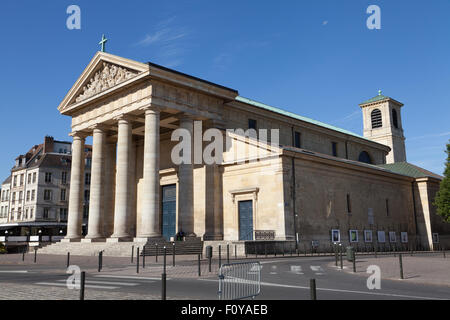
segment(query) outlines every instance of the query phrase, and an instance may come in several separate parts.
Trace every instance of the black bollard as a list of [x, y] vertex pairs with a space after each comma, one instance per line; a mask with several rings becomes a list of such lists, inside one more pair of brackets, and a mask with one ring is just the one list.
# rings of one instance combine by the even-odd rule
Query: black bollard
[[98, 257], [98, 272], [100, 272], [102, 268], [102, 256], [103, 252], [101, 251], [100, 250]]
[[334, 246], [335, 260], [335, 265], [337, 268], [338, 264], [338, 255], [337, 246]]
[[155, 246], [156, 244], [156, 262], [158, 262], [158, 245], [156, 242]]
[[221, 246], [220, 244], [218, 250], [219, 248], [219, 270], [221, 267]]
[[84, 300], [85, 288], [85, 272], [83, 271], [81, 272], [80, 285], [80, 300]]
[[237, 260], [237, 246], [235, 243], [235, 251], [234, 249], [235, 253], [235, 260]]
[[145, 256], [145, 250], [144, 249], [146, 248], [143, 248], [142, 253], [143, 257], [142, 258], [142, 267], [144, 270], [145, 266], [145, 258], [146, 254]]
[[38, 250], [35, 246], [34, 259], [34, 263], [38, 262], [37, 261], [37, 250]]
[[356, 273], [356, 252], [354, 252], [353, 261], [353, 272]]
[[136, 273], [139, 273], [139, 247], [137, 247], [136, 262], [137, 260], [136, 267]]
[[229, 264], [230, 263], [229, 258], [229, 253], [230, 255], [229, 248], [229, 244], [227, 244], [227, 264]]
[[132, 246], [131, 255], [131, 263], [133, 263], [134, 253], [134, 245]]
[[68, 252], [67, 255], [67, 269], [69, 267], [70, 263], [70, 252]]
[[164, 251], [163, 266], [162, 281], [162, 294], [161, 298], [162, 300], [166, 300], [166, 247], [164, 247]]
[[317, 300], [316, 289], [316, 284], [315, 279], [310, 279], [310, 296], [311, 300]]
[[342, 249], [343, 248], [339, 247], [340, 261], [340, 269], [343, 269], [343, 258]]
[[173, 250], [172, 251], [172, 258], [173, 262], [172, 264], [174, 268], [175, 266], [175, 260], [176, 250], [175, 241], [172, 245]]
[[202, 255], [198, 254], [198, 276], [201, 277], [201, 256]]
[[210, 254], [208, 258], [209, 268], [209, 272], [211, 272], [212, 257], [212, 253], [211, 256]]
[[25, 259], [25, 248], [22, 253], [22, 261], [26, 260]]
[[403, 270], [402, 256], [403, 255], [399, 254], [399, 258], [400, 274], [400, 279], [404, 279]]
[[264, 242], [264, 248], [265, 254], [265, 258], [267, 258], [267, 244], [268, 243]]

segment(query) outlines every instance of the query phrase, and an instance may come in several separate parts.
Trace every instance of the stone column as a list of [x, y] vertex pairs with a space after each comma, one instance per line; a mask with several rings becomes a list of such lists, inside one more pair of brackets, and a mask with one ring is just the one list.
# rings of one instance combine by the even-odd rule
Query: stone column
[[82, 236], [83, 201], [84, 185], [85, 151], [84, 153], [85, 143], [85, 135], [79, 132], [75, 132], [71, 134], [73, 136], [72, 153], [71, 174], [70, 185], [68, 219], [67, 234], [65, 238], [68, 241], [79, 241]]
[[193, 166], [192, 162], [193, 146], [192, 144], [193, 140], [193, 118], [187, 116], [180, 119], [180, 127], [189, 131], [191, 138], [191, 159], [190, 163], [183, 163], [179, 165], [178, 175], [179, 181], [178, 192], [178, 230], [183, 232], [188, 237], [196, 237], [194, 230], [194, 221], [193, 198]]
[[125, 116], [121, 116], [118, 120], [118, 132], [117, 153], [116, 176], [115, 201], [114, 218], [114, 233], [109, 240], [114, 241], [124, 241], [131, 240], [130, 228], [128, 224], [128, 219], [131, 197], [129, 196], [130, 190], [130, 181], [129, 177], [130, 165], [130, 152], [132, 145], [132, 127], [129, 119]]
[[88, 241], [97, 241], [104, 240], [103, 228], [104, 208], [104, 202], [103, 198], [104, 194], [103, 190], [104, 186], [105, 160], [105, 146], [106, 134], [104, 128], [97, 126], [93, 130], [93, 141], [92, 162], [91, 173], [90, 196], [89, 218], [88, 225], [88, 233], [85, 240]]
[[107, 141], [105, 151], [106, 152], [105, 161], [105, 168], [104, 189], [103, 187], [104, 195], [103, 197], [104, 201], [104, 218], [103, 222], [104, 224], [103, 231], [105, 237], [109, 237], [113, 234], [114, 230], [114, 212], [115, 186], [116, 164], [116, 150], [117, 146], [115, 141]]
[[141, 222], [140, 235], [139, 233], [138, 238], [146, 239], [151, 238], [161, 238], [159, 203], [159, 191], [160, 187], [159, 178], [160, 139], [160, 110], [149, 107], [145, 109], [145, 126], [144, 149], [143, 172], [143, 192]]

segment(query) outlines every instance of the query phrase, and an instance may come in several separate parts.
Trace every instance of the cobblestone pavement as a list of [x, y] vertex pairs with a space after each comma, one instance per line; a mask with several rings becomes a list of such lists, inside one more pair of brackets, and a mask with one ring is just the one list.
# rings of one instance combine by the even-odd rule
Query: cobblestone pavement
[[[447, 253], [446, 258], [440, 253], [421, 254], [411, 256], [408, 252], [402, 255], [403, 273], [404, 279], [400, 281], [415, 283], [437, 285], [450, 287], [450, 253]], [[357, 270], [356, 274], [368, 277], [366, 271], [368, 266], [373, 265], [380, 266], [382, 279], [400, 280], [400, 265], [398, 255], [390, 255], [388, 256], [377, 256], [379, 258], [363, 256], [357, 257], [356, 264]], [[353, 265], [344, 258], [344, 263], [345, 271], [353, 274]], [[336, 268], [334, 261], [327, 266]], [[338, 268], [341, 268], [338, 262]]]
[[[47, 287], [35, 285], [27, 285], [11, 283], [6, 283], [2, 282], [0, 286], [1, 287], [0, 294], [0, 300], [79, 300], [80, 295], [79, 290], [71, 290], [64, 287]], [[85, 290], [85, 300], [160, 300], [161, 296], [139, 294], [123, 292], [113, 291], [89, 290]]]

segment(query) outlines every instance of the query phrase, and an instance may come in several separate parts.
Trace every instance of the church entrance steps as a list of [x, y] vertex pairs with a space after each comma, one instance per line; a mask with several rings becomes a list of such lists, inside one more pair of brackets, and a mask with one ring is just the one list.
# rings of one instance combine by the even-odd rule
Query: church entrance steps
[[154, 243], [150, 242], [145, 245], [141, 255], [150, 256], [163, 255], [165, 246], [167, 255], [172, 255], [174, 250], [176, 255], [195, 255], [202, 254], [203, 248], [203, 241], [197, 240], [189, 240], [187, 241], [177, 241], [173, 242], [163, 241], [154, 242]]
[[60, 242], [44, 248], [39, 249], [39, 253], [45, 254], [64, 255], [70, 252], [71, 255], [94, 256], [98, 255], [99, 251], [103, 251], [103, 256], [120, 257], [130, 257], [133, 247], [135, 251], [139, 246], [142, 250], [143, 243], [125, 242], [112, 243], [102, 242], [94, 242], [90, 243], [82, 242], [72, 242], [68, 243]]

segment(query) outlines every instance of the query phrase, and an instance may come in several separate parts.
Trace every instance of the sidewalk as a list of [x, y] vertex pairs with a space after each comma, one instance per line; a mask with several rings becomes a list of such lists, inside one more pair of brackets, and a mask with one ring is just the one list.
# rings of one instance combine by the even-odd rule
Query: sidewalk
[[[362, 256], [357, 256], [356, 265], [357, 270], [356, 275], [367, 277], [369, 275], [366, 271], [368, 266], [373, 265], [379, 266], [381, 270], [381, 275], [382, 279], [387, 279], [424, 284], [438, 285], [450, 287], [450, 256], [444, 259], [442, 254], [418, 255], [410, 256], [412, 255], [404, 253], [402, 256], [403, 271], [404, 279], [400, 280], [400, 272], [399, 259], [398, 255], [380, 256], [378, 258]], [[345, 271], [349, 273], [353, 273], [353, 267], [352, 262], [347, 261], [344, 256], [344, 260]], [[334, 261], [327, 266], [336, 269]], [[338, 263], [338, 270], [340, 268]]]

